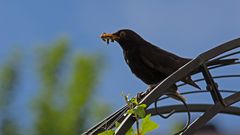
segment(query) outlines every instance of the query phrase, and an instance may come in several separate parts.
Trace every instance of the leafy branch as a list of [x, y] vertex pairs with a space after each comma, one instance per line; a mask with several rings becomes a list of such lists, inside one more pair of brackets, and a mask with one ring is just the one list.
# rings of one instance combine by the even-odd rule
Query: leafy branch
[[[146, 115], [146, 111], [145, 110], [147, 106], [146, 104], [139, 104], [139, 101], [138, 103], [137, 98], [133, 98], [129, 99], [128, 96], [124, 95], [124, 98], [129, 108], [125, 114], [123, 115], [130, 115], [128, 114], [134, 115], [132, 116], [136, 118], [136, 130], [135, 132], [133, 128], [130, 128], [126, 135], [144, 135], [148, 132], [150, 132], [158, 128], [159, 127], [157, 123], [156, 123], [150, 119], [151, 115], [151, 114]], [[115, 131], [112, 129], [110, 130], [108, 130], [97, 135], [114, 135]], [[120, 123], [116, 122], [115, 125], [116, 128], [119, 127]], [[142, 119], [141, 123], [140, 124], [140, 119]]]

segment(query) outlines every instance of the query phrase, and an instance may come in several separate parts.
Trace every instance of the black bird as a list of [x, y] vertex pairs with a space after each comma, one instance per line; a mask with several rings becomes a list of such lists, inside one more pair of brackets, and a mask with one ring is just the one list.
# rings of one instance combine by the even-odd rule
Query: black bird
[[[108, 43], [109, 43], [110, 40], [112, 42], [117, 41], [120, 45], [123, 50], [124, 58], [131, 70], [135, 75], [145, 83], [150, 86], [150, 88], [154, 87], [160, 82], [177, 70], [185, 64], [191, 60], [191, 59], [181, 57], [169, 52], [162, 49], [152, 44], [145, 40], [139, 35], [135, 32], [131, 30], [127, 29], [123, 29], [111, 34], [103, 33], [101, 36], [102, 39]], [[192, 80], [190, 76], [185, 77], [187, 78], [182, 78], [181, 82], [182, 81], [186, 83], [199, 89], [201, 88]], [[184, 99], [177, 91], [177, 87], [178, 86], [174, 85], [169, 89], [169, 94], [174, 94], [179, 97], [179, 98]]]

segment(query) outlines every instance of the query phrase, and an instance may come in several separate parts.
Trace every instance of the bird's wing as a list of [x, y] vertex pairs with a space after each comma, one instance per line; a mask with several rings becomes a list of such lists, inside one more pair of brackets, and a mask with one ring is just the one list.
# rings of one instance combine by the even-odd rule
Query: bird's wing
[[[150, 46], [141, 47], [140, 52], [141, 50], [141, 57], [143, 62], [150, 67], [158, 71], [167, 75], [169, 75], [176, 71], [177, 70], [189, 61], [191, 60], [189, 59], [183, 58], [171, 53], [161, 49], [155, 46], [149, 45]], [[182, 81], [195, 87], [199, 89], [201, 88], [192, 80], [190, 76], [185, 77], [187, 78], [182, 79]]]
[[144, 45], [146, 46], [141, 46], [139, 52], [140, 50], [140, 57], [141, 57], [143, 62], [150, 67], [154, 69], [158, 70], [158, 71], [163, 73], [169, 75], [176, 71], [178, 69], [188, 61], [188, 59], [182, 58], [171, 53], [161, 49], [155, 46], [149, 45], [148, 46]]

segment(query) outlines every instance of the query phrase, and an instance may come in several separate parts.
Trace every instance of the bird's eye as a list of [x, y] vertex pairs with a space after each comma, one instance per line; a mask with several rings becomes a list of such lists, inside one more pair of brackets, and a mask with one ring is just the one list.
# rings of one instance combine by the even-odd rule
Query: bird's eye
[[123, 30], [121, 33], [120, 31], [120, 37], [122, 37], [122, 38], [126, 36], [126, 34]]

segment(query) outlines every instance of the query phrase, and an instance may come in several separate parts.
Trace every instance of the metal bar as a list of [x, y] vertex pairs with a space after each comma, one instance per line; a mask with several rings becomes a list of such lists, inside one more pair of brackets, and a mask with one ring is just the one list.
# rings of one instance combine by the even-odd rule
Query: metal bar
[[240, 64], [240, 62], [234, 62], [236, 63], [226, 64], [218, 65], [210, 67], [207, 69], [211, 70], [216, 68], [230, 66]]
[[[203, 126], [210, 120], [225, 108], [219, 101], [218, 103], [214, 105], [200, 117], [198, 119], [193, 122], [192, 123], [186, 131], [181, 134], [182, 135], [190, 135], [194, 133], [194, 131], [202, 127]], [[236, 93], [231, 95], [224, 99], [224, 101], [227, 107], [228, 106], [229, 106], [239, 101], [240, 101], [240, 92], [238, 92]]]
[[[179, 94], [184, 95], [192, 94], [203, 93], [208, 93], [210, 92], [206, 90], [203, 90], [199, 91], [194, 91], [182, 92]], [[232, 93], [230, 94], [235, 93], [239, 92], [236, 90], [235, 90], [219, 90], [219, 92], [224, 93]], [[163, 97], [158, 100], [159, 101], [170, 98], [171, 97], [165, 96], [167, 97]]]
[[224, 105], [225, 105], [223, 101], [223, 99], [219, 91], [218, 90], [217, 86], [212, 77], [210, 72], [209, 72], [207, 67], [204, 63], [202, 66], [202, 73], [205, 79], [205, 81], [207, 84], [206, 90], [207, 88], [208, 92], [209, 90], [213, 99], [214, 103], [220, 102]]
[[[159, 113], [163, 114], [167, 114], [171, 112], [174, 108], [176, 114], [177, 113], [185, 113], [187, 111], [185, 106], [181, 104], [179, 105], [172, 105], [159, 107], [157, 108], [158, 112]], [[188, 108], [190, 112], [205, 112], [209, 110], [213, 105], [211, 104], [188, 104]], [[233, 115], [240, 115], [240, 107], [233, 107], [229, 106], [229, 107], [224, 108], [218, 113], [221, 113]], [[152, 108], [147, 110], [146, 111], [147, 114], [151, 114], [151, 116], [153, 116], [157, 115], [157, 113], [155, 109], [156, 108]]]
[[235, 39], [220, 45], [203, 53], [198, 56], [199, 57], [203, 58], [201, 59], [205, 61], [206, 61], [215, 57], [223, 53], [239, 47], [240, 45], [240, 38], [236, 38], [238, 39]]
[[[227, 63], [213, 66], [209, 65], [210, 67], [207, 68], [210, 70], [215, 69], [216, 68], [230, 66], [240, 64], [240, 62], [238, 61], [233, 62], [235, 63]], [[192, 71], [190, 75], [194, 75], [201, 72], [199, 69], [195, 69], [197, 70]], [[208, 63], [205, 64], [208, 66]]]
[[117, 111], [113, 113], [109, 116], [94, 126], [82, 134], [83, 135], [94, 135], [102, 132], [106, 130], [103, 127], [109, 128], [109, 125], [113, 124], [111, 123], [115, 121], [118, 116], [119, 118], [119, 114], [120, 114], [128, 109], [127, 105], [124, 106]]
[[212, 60], [213, 61], [218, 60], [231, 56], [238, 54], [240, 54], [240, 51], [238, 51], [228, 54], [225, 55]]
[[[233, 75], [235, 74], [231, 74], [229, 75], [222, 75], [216, 76], [212, 76], [213, 79], [220, 79], [233, 78], [239, 78], [240, 76], [240, 74], [237, 74]], [[202, 78], [200, 79], [192, 80], [195, 82], [199, 82], [204, 80], [206, 79]], [[182, 83], [178, 85], [176, 86], [178, 87], [180, 87], [188, 84], [185, 83]]]

